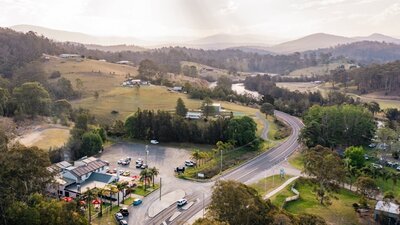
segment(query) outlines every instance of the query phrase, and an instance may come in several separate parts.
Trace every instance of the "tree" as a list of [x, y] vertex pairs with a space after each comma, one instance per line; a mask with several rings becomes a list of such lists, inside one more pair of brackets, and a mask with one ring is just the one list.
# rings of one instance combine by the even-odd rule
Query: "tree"
[[194, 225], [227, 225], [229, 224], [225, 222], [221, 222], [213, 219], [205, 218], [200, 218], [196, 220], [193, 224]]
[[14, 88], [13, 93], [13, 98], [15, 102], [20, 113], [28, 115], [34, 117], [37, 115], [48, 115], [50, 107], [51, 100], [49, 94], [46, 90], [40, 83], [34, 82], [27, 83], [23, 83], [20, 87]]
[[256, 134], [257, 126], [253, 119], [247, 116], [245, 116], [238, 118], [234, 118], [229, 121], [226, 130], [226, 135], [228, 138], [228, 140], [232, 140], [235, 145], [240, 146], [247, 144], [251, 142], [256, 139]]
[[344, 163], [340, 158], [337, 153], [331, 151], [329, 148], [325, 148], [321, 146], [317, 146], [307, 150], [304, 156], [304, 171], [307, 175], [315, 177], [316, 182], [318, 183], [318, 187], [317, 194], [320, 200], [320, 204], [324, 204], [324, 201], [327, 200], [327, 193], [330, 192], [332, 185], [337, 184], [343, 181], [345, 176], [345, 167]]
[[212, 106], [213, 102], [212, 101], [209, 97], [206, 97], [203, 102], [202, 105], [202, 109], [204, 114], [207, 119], [208, 117], [208, 116], [214, 112], [214, 108]]
[[128, 186], [128, 182], [118, 182], [115, 184], [117, 191], [118, 189], [118, 194], [117, 196], [118, 200], [117, 201], [119, 202], [117, 203], [119, 207], [120, 202], [120, 198], [119, 195], [120, 195], [119, 193], [122, 192], [122, 198], [123, 196], [122, 203], [124, 203], [125, 197], [125, 190]]
[[110, 201], [110, 212], [111, 212], [113, 207], [112, 206], [112, 196], [117, 193], [118, 193], [118, 190], [115, 185], [111, 184], [109, 184], [105, 186], [102, 192], [103, 194], [108, 195], [108, 196], [110, 200], [109, 203]]
[[155, 176], [156, 178], [159, 174], [159, 170], [155, 167], [153, 167], [149, 169], [151, 173], [152, 177], [152, 185], [154, 189]]
[[271, 219], [266, 216], [270, 210], [270, 206], [259, 196], [256, 190], [241, 183], [234, 181], [230, 181], [218, 180], [214, 186], [209, 209], [211, 214], [217, 221], [226, 222], [231, 225], [254, 224], [269, 224]]
[[95, 91], [94, 93], [94, 97], [97, 101], [99, 97], [99, 92], [97, 91]]
[[176, 114], [182, 117], [185, 117], [188, 111], [188, 110], [185, 105], [182, 99], [180, 98], [178, 98], [176, 108]]
[[385, 144], [386, 145], [390, 145], [390, 143], [391, 141], [396, 139], [398, 135], [397, 135], [395, 131], [389, 128], [385, 127], [381, 128], [379, 128], [376, 133], [377, 136], [381, 143]]
[[370, 112], [374, 115], [379, 112], [381, 111], [379, 103], [375, 102], [376, 101], [372, 101], [368, 103], [366, 103], [366, 106]]
[[158, 66], [152, 61], [148, 59], [144, 59], [146, 60], [142, 60], [139, 64], [138, 73], [139, 71], [139, 77], [142, 79], [150, 80], [154, 79], [157, 74], [158, 74], [159, 70]]
[[274, 106], [272, 104], [265, 102], [267, 103], [263, 103], [261, 106], [260, 111], [265, 114], [268, 115], [274, 115]]
[[353, 146], [349, 147], [345, 150], [345, 156], [349, 163], [349, 165], [353, 166], [359, 169], [363, 167], [365, 164], [365, 152], [363, 148], [362, 147], [358, 147]]
[[97, 154], [101, 149], [102, 151], [102, 146], [103, 142], [102, 139], [99, 134], [92, 132], [87, 132], [83, 134], [82, 139], [82, 144], [80, 153], [78, 158], [85, 156], [91, 156]]
[[357, 188], [359, 193], [366, 197], [371, 197], [375, 196], [378, 190], [378, 188], [373, 178], [362, 176], [358, 178], [355, 184], [355, 185]]
[[0, 116], [2, 116], [6, 115], [8, 110], [7, 111], [7, 106], [11, 98], [9, 93], [7, 89], [0, 88]]
[[148, 190], [147, 189], [147, 181], [152, 178], [152, 174], [150, 170], [146, 168], [147, 169], [142, 170], [140, 174], [141, 178], [140, 179], [143, 183], [144, 181], [144, 191]]
[[371, 113], [361, 106], [347, 105], [343, 105], [339, 106], [314, 106], [310, 108], [303, 118], [304, 123], [305, 125], [301, 131], [299, 139], [308, 147], [313, 147], [317, 145], [320, 145], [333, 148], [339, 146], [361, 146], [369, 144], [375, 132], [375, 124], [374, 119]]

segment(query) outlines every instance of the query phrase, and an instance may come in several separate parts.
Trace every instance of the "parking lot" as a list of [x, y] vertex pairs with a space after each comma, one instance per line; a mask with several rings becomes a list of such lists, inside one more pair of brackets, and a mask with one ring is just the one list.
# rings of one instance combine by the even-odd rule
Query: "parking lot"
[[[119, 143], [111, 146], [105, 149], [100, 158], [109, 162], [110, 164], [109, 166], [110, 170], [118, 169], [116, 171], [122, 170], [126, 171], [130, 171], [130, 176], [139, 175], [142, 169], [136, 167], [135, 161], [140, 158], [141, 158], [145, 164], [147, 159], [147, 163], [149, 168], [154, 167], [158, 168], [160, 172], [160, 176], [165, 177], [174, 176], [174, 169], [179, 166], [182, 166], [185, 160], [190, 159], [191, 155], [189, 150], [173, 148], [149, 144], [147, 149], [148, 153], [147, 158], [146, 156], [146, 144], [130, 143]], [[131, 163], [128, 165], [121, 165], [117, 164], [118, 160], [127, 158], [125, 157], [131, 157]]]

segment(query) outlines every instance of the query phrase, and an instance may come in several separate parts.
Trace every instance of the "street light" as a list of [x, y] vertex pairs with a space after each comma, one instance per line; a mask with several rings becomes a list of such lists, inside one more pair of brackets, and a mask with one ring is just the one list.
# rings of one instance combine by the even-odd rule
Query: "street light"
[[147, 166], [148, 164], [147, 160], [148, 158], [149, 150], [148, 149], [148, 145], [146, 145], [145, 148], [146, 153], [146, 157], [145, 160]]

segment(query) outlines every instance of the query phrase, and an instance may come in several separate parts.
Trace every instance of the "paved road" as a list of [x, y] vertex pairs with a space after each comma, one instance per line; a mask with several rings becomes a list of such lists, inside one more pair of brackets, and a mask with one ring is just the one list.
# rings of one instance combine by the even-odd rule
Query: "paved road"
[[[292, 129], [292, 133], [284, 142], [265, 153], [221, 176], [220, 179], [230, 180], [234, 180], [246, 183], [256, 176], [260, 176], [261, 173], [266, 173], [266, 171], [285, 160], [299, 147], [299, 143], [297, 141], [300, 130], [303, 125], [299, 119], [282, 112], [275, 111], [275, 115], [287, 123]], [[186, 193], [189, 201], [194, 203], [189, 209], [185, 210], [178, 209], [174, 204], [153, 218], [145, 220], [145, 224], [152, 224], [156, 225], [165, 224], [183, 224], [209, 204], [211, 199], [211, 188], [213, 183], [194, 183], [190, 182], [191, 187], [197, 187], [190, 193]], [[171, 222], [170, 217], [175, 217]]]
[[263, 125], [263, 129], [261, 133], [260, 137], [265, 140], [268, 140], [269, 127], [269, 123], [267, 119], [266, 120], [265, 115], [258, 111], [257, 113], [256, 111], [256, 115], [261, 121], [262, 119]]

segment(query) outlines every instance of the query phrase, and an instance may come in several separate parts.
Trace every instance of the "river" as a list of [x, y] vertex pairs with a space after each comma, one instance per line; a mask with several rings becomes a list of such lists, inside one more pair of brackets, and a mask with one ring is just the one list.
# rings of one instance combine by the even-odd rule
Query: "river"
[[[232, 84], [232, 90], [239, 94], [248, 94], [252, 96], [257, 99], [261, 97], [261, 96], [258, 92], [254, 91], [252, 91], [245, 89], [244, 84], [245, 83], [234, 83], [236, 84]], [[211, 82], [209, 86], [209, 88], [213, 88], [216, 87], [217, 83], [218, 82]]]

